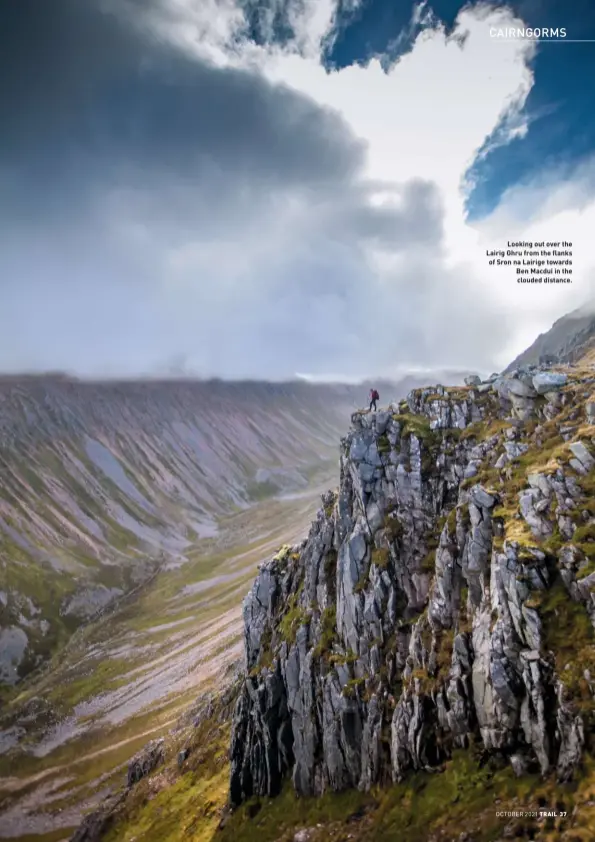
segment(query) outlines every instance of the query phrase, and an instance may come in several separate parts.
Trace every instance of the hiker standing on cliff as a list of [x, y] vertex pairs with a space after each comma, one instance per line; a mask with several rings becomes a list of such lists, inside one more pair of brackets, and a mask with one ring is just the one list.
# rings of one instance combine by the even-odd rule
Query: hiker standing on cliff
[[370, 402], [369, 411], [372, 411], [372, 407], [376, 412], [377, 408], [376, 403], [379, 399], [379, 392], [374, 388], [370, 390]]

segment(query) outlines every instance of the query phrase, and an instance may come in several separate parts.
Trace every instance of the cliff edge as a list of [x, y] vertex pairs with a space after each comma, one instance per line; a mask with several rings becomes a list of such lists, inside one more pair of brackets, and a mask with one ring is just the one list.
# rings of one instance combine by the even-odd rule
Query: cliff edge
[[326, 496], [305, 542], [281, 550], [262, 566], [244, 605], [246, 672], [233, 718], [230, 799], [235, 807], [252, 796], [278, 795], [288, 775], [298, 796], [398, 782], [415, 770], [437, 770], [457, 747], [476, 746], [485, 757], [497, 755], [517, 773], [554, 771], [560, 781], [569, 781], [588, 747], [595, 693], [594, 605], [595, 571], [595, 408], [591, 368], [553, 371], [531, 366], [483, 382], [470, 377], [468, 387], [415, 390], [388, 411], [353, 414], [350, 432], [341, 442], [340, 487]]

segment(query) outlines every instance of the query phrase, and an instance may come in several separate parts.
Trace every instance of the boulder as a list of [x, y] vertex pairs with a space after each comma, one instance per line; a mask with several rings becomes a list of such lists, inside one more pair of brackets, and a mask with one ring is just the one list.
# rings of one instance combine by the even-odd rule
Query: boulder
[[569, 448], [578, 461], [579, 461], [587, 473], [589, 471], [595, 466], [595, 460], [583, 442], [579, 441], [580, 442], [575, 442], [569, 445]]
[[491, 508], [495, 505], [496, 499], [495, 495], [489, 494], [481, 485], [477, 485], [472, 488], [470, 493], [473, 501], [477, 506], [484, 508]]
[[509, 392], [513, 395], [522, 398], [529, 398], [536, 397], [537, 393], [531, 382], [527, 379], [514, 378], [510, 378], [507, 383]]
[[558, 390], [567, 384], [568, 378], [566, 374], [557, 372], [540, 372], [533, 376], [532, 381], [533, 387], [538, 395]]

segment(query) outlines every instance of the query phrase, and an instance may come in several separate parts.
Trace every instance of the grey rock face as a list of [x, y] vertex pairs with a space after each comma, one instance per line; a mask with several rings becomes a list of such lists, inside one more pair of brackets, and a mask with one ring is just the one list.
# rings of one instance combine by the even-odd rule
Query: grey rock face
[[[539, 546], [557, 530], [569, 542], [576, 527], [569, 513], [579, 509], [585, 496], [570, 466], [530, 473], [520, 491], [515, 487], [514, 533], [506, 537], [500, 489], [479, 481], [483, 471], [496, 465], [506, 473], [528, 452], [524, 422], [509, 420], [515, 400], [529, 401], [545, 422], [532, 381], [535, 373], [519, 371], [511, 378], [499, 377], [492, 392], [419, 390], [408, 396], [409, 414], [354, 414], [350, 432], [341, 442], [340, 487], [335, 502], [326, 497], [305, 543], [263, 564], [244, 606], [247, 670], [234, 717], [231, 752], [231, 801], [235, 806], [251, 795], [275, 795], [288, 774], [298, 795], [314, 795], [355, 786], [367, 791], [376, 784], [406, 777], [410, 771], [436, 768], [456, 748], [479, 736], [487, 752], [504, 753], [518, 775], [535, 766], [568, 779], [580, 759], [585, 739], [581, 715], [563, 700], [559, 678], [545, 644], [547, 636], [539, 606], [556, 582], [595, 619], [590, 577], [576, 579], [582, 555], [564, 546], [556, 563]], [[485, 418], [508, 419], [511, 429], [480, 441], [474, 432]], [[572, 450], [576, 460], [587, 471], [589, 451], [585, 444]]]
[[567, 374], [555, 372], [540, 372], [532, 377], [532, 384], [537, 394], [544, 394], [561, 388], [566, 385], [568, 378]]
[[471, 489], [470, 496], [474, 504], [479, 507], [489, 509], [493, 507], [496, 501], [496, 497], [486, 492], [481, 486], [477, 485]]
[[510, 407], [512, 417], [521, 421], [526, 421], [535, 418], [537, 413], [537, 406], [536, 399], [543, 395], [548, 402], [543, 408], [543, 416], [550, 421], [556, 414], [564, 402], [565, 396], [560, 390], [568, 383], [568, 376], [563, 373], [537, 370], [530, 365], [527, 369], [519, 369], [512, 371], [507, 375], [499, 375], [492, 383], [493, 388], [500, 398], [503, 407]]
[[150, 742], [131, 760], [128, 766], [127, 777], [127, 784], [130, 788], [136, 783], [149, 774], [160, 764], [164, 761], [164, 738]]
[[537, 392], [529, 378], [511, 377], [508, 382], [508, 389], [511, 395], [522, 398], [527, 398], [536, 397]]
[[70, 842], [98, 842], [103, 839], [110, 825], [113, 816], [119, 806], [125, 799], [127, 793], [124, 792], [106, 799], [99, 809], [88, 814], [72, 836]]
[[587, 473], [589, 471], [595, 466], [595, 460], [583, 442], [581, 441], [570, 444], [569, 448]]

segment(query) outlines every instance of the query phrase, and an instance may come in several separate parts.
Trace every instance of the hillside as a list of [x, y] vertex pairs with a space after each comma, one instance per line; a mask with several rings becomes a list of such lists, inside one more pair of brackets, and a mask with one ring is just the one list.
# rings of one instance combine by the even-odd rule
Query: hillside
[[[366, 400], [369, 385], [196, 382], [192, 380], [90, 383], [59, 375], [3, 378], [0, 389], [0, 508], [0, 654], [3, 707], [0, 717], [0, 838], [67, 832], [121, 780], [122, 766], [150, 738], [164, 734], [201, 691], [219, 684], [241, 653], [241, 603], [261, 562], [283, 541], [300, 539], [317, 511], [319, 494], [334, 481], [338, 462], [338, 441], [354, 408]], [[398, 398], [421, 380], [418, 374], [396, 383], [375, 383], [384, 399]]]
[[320, 465], [334, 459], [336, 437], [353, 405], [354, 391], [342, 386], [321, 387], [298, 383], [273, 385], [179, 382], [93, 383], [51, 378], [5, 378], [0, 385], [0, 682], [13, 684], [65, 641], [71, 632], [105, 606], [149, 578], [161, 565], [183, 561], [198, 539], [217, 533], [216, 518], [269, 495], [303, 491]]
[[[217, 518], [273, 496], [302, 492], [337, 459], [336, 443], [352, 410], [366, 399], [368, 385], [202, 381], [189, 380], [86, 382], [59, 375], [0, 378], [0, 686], [13, 685], [66, 643], [73, 631], [113, 603], [151, 579], [165, 565], [182, 563], [199, 540], [217, 534]], [[420, 378], [408, 378], [398, 383], [381, 383], [382, 392], [396, 398]]]
[[536, 365], [543, 362], [571, 363], [578, 360], [595, 347], [595, 314], [592, 304], [574, 311], [557, 320], [549, 331], [539, 335], [536, 340], [509, 365], [505, 371], [509, 373], [517, 368], [529, 365]]
[[[190, 730], [176, 730], [154, 773], [129, 789], [81, 828], [75, 840], [260, 840], [272, 842], [387, 839], [483, 841], [508, 838], [585, 840], [593, 838], [595, 615], [595, 371], [587, 364], [554, 370], [527, 369], [468, 387], [414, 389], [398, 407], [376, 413], [355, 412], [349, 434], [342, 439], [339, 488], [326, 494], [306, 540], [282, 548], [262, 566], [244, 605], [245, 673], [229, 690], [235, 705], [216, 695]], [[176, 764], [175, 746], [185, 746], [184, 758]]]
[[85, 813], [94, 808], [108, 793], [119, 790], [130, 758], [148, 742], [167, 735], [181, 715], [188, 725], [197, 695], [207, 691], [219, 695], [242, 652], [241, 602], [256, 576], [258, 564], [285, 540], [300, 540], [316, 512], [321, 489], [327, 486], [336, 470], [335, 460], [329, 465], [320, 464], [319, 479], [302, 492], [265, 498], [247, 508], [217, 518], [218, 534], [195, 541], [183, 564], [169, 564], [135, 593], [107, 608], [102, 616], [81, 627], [44, 669], [17, 684], [0, 717], [0, 838], [25, 841], [42, 834], [43, 842], [68, 838]]

